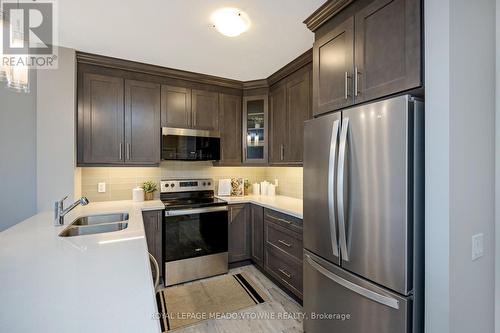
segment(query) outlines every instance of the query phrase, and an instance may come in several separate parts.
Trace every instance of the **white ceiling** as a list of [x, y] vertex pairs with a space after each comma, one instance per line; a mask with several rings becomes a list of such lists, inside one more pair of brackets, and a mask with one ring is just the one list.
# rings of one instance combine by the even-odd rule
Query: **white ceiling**
[[[121, 0], [65, 0], [58, 2], [59, 34], [59, 44], [82, 51], [110, 56], [245, 81], [265, 78], [310, 48], [313, 42], [313, 35], [302, 22], [308, 16], [322, 4], [325, 0], [162, 0], [125, 1]], [[250, 30], [235, 38], [225, 37], [210, 27], [210, 14], [215, 10], [222, 7], [234, 7], [239, 8], [248, 14], [252, 24]]]

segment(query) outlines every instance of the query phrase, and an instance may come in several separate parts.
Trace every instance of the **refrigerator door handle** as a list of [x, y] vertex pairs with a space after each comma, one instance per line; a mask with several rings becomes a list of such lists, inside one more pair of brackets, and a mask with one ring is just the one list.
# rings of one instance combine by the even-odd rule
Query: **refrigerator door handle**
[[306, 261], [315, 269], [326, 277], [340, 285], [364, 297], [376, 302], [387, 306], [395, 309], [399, 309], [399, 300], [383, 295], [358, 285], [347, 280], [334, 274], [320, 264], [315, 261], [309, 254], [305, 254]]
[[337, 150], [337, 142], [339, 126], [339, 120], [335, 120], [333, 124], [331, 136], [329, 153], [328, 172], [328, 209], [330, 228], [330, 233], [332, 245], [333, 255], [337, 257], [339, 256], [337, 237], [336, 225], [335, 216], [334, 197], [335, 177], [335, 162]]
[[342, 127], [340, 136], [339, 153], [338, 169], [337, 180], [337, 203], [339, 226], [339, 232], [340, 244], [342, 259], [345, 261], [349, 261], [349, 256], [347, 246], [346, 227], [344, 209], [344, 179], [345, 169], [346, 153], [347, 137], [349, 125], [349, 118], [345, 117], [342, 121]]

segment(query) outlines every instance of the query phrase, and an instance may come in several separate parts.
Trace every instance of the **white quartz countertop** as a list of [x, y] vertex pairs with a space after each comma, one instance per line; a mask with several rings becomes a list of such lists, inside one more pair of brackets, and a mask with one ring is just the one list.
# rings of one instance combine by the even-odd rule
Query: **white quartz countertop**
[[218, 196], [218, 198], [226, 201], [230, 204], [246, 203], [250, 203], [255, 204], [293, 216], [302, 219], [303, 217], [303, 200], [295, 198], [280, 195], [272, 196], [265, 196], [247, 195], [249, 196], [236, 197]]
[[[164, 209], [162, 202], [157, 200], [135, 204], [131, 201], [122, 201], [91, 203], [84, 207], [77, 207], [65, 217], [65, 226], [53, 226], [53, 212], [40, 213], [0, 233], [0, 332], [19, 332], [160, 332], [159, 321], [153, 318], [157, 311], [152, 277], [141, 211]], [[77, 217], [86, 215], [125, 212], [129, 214], [128, 228], [117, 232], [71, 237], [59, 237], [58, 234]]]

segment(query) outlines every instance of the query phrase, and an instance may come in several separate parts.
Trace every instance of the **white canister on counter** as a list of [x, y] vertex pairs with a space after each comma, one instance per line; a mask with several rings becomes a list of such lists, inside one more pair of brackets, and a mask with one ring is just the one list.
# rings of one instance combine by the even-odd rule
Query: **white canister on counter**
[[260, 183], [260, 189], [261, 195], [267, 195], [267, 188], [269, 184], [269, 182], [265, 181], [264, 181]]
[[140, 202], [144, 201], [145, 194], [143, 189], [139, 187], [137, 187], [133, 189], [132, 192], [133, 201], [136, 202]]
[[276, 194], [276, 185], [272, 184], [268, 184], [267, 189], [267, 195], [270, 196], [275, 196]]
[[260, 184], [258, 183], [254, 183], [252, 186], [252, 194], [255, 195], [260, 195]]

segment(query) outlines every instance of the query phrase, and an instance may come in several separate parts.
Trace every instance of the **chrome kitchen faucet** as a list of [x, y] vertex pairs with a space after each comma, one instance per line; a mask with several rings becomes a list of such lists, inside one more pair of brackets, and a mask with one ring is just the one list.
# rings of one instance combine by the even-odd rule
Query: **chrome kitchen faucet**
[[82, 197], [71, 205], [68, 208], [64, 209], [64, 200], [68, 198], [68, 196], [65, 197], [59, 201], [55, 201], [55, 205], [54, 214], [55, 212], [54, 225], [56, 226], [63, 225], [64, 223], [64, 216], [72, 210], [77, 206], [81, 204], [83, 206], [88, 205], [89, 201], [86, 197]]

